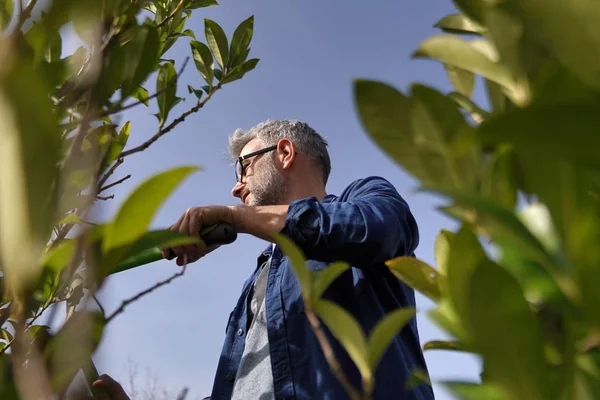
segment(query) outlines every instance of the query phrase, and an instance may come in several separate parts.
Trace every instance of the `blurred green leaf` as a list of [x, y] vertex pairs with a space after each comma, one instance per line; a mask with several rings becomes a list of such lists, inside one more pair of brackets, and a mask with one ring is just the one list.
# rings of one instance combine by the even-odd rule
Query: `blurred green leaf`
[[453, 0], [453, 2], [460, 11], [466, 16], [473, 21], [479, 23], [483, 23], [485, 6], [486, 7], [486, 0]]
[[230, 70], [221, 81], [222, 84], [229, 83], [242, 78], [246, 73], [254, 69], [258, 63], [260, 59], [251, 59], [246, 61], [239, 65], [238, 65]]
[[185, 6], [186, 9], [194, 9], [206, 7], [215, 5], [219, 5], [218, 4], [216, 0], [190, 0]]
[[[51, 38], [49, 42], [48, 46], [45, 51], [45, 60], [49, 63], [57, 62], [61, 58], [62, 48], [62, 39], [59, 33], [57, 31]], [[10, 4], [13, 1], [9, 1]]]
[[227, 38], [222, 28], [215, 22], [209, 19], [205, 19], [205, 33], [208, 45], [216, 61], [223, 70], [227, 64], [229, 55], [229, 51]]
[[212, 85], [214, 73], [214, 65], [213, 58], [211, 54], [210, 50], [204, 43], [197, 41], [191, 41], [190, 45], [192, 49], [192, 53], [197, 69], [208, 84], [212, 89]]
[[350, 268], [350, 265], [344, 262], [334, 262], [322, 270], [313, 272], [313, 278], [311, 298], [314, 301], [318, 301], [322, 296], [330, 285], [344, 272]]
[[390, 260], [385, 263], [397, 277], [409, 286], [417, 290], [435, 302], [439, 301], [441, 297], [440, 282], [440, 277], [435, 269], [426, 263], [413, 257], [405, 257], [404, 256]]
[[496, 146], [502, 144], [511, 144], [515, 153], [521, 157], [532, 158], [546, 162], [556, 162], [560, 160], [570, 161], [596, 169], [600, 169], [600, 158], [596, 152], [600, 145], [600, 135], [594, 134], [596, 127], [600, 125], [600, 114], [596, 105], [584, 104], [573, 104], [571, 105], [554, 105], [524, 108], [487, 121], [478, 128], [482, 143], [489, 146]]
[[471, 116], [475, 122], [479, 123], [489, 117], [489, 113], [481, 108], [474, 102], [469, 98], [462, 94], [457, 92], [452, 92], [448, 94], [449, 98], [453, 100], [463, 109], [471, 114]]
[[139, 101], [146, 106], [150, 106], [148, 101], [149, 95], [148, 91], [144, 88], [140, 86], [135, 90], [131, 93], [131, 96]]
[[500, 387], [487, 383], [482, 385], [477, 383], [465, 382], [442, 382], [442, 386], [447, 388], [451, 392], [460, 400], [508, 400], [512, 398], [506, 395]]
[[410, 123], [410, 100], [404, 95], [392, 87], [381, 82], [362, 80], [357, 80], [354, 84], [354, 95], [356, 107], [362, 124], [372, 140], [396, 162], [418, 178], [431, 183], [427, 166], [423, 164], [419, 154], [415, 151], [416, 145], [414, 141]]
[[75, 213], [69, 213], [59, 221], [59, 224], [80, 224], [83, 222], [79, 216]]
[[[467, 293], [470, 324], [473, 330], [477, 348], [486, 359], [486, 374], [491, 382], [497, 382], [509, 391], [512, 398], [535, 399], [549, 399], [554, 392], [548, 378], [548, 367], [545, 360], [542, 338], [537, 320], [522, 294], [522, 290], [517, 281], [498, 265], [489, 260], [484, 260], [478, 264], [474, 271]], [[498, 329], [498, 325], [509, 327], [512, 329]]]
[[494, 200], [507, 209], [511, 210], [515, 208], [517, 201], [517, 172], [516, 161], [510, 147], [499, 147], [491, 156], [488, 162], [484, 166], [484, 171], [481, 191], [484, 196]]
[[485, 27], [471, 20], [463, 14], [453, 14], [445, 17], [438, 21], [434, 26], [442, 30], [447, 33], [460, 34], [480, 34], [486, 31]]
[[320, 300], [316, 305], [315, 311], [320, 319], [322, 319], [324, 323], [336, 339], [341, 343], [360, 372], [363, 380], [372, 381], [373, 374], [368, 361], [368, 347], [366, 339], [361, 327], [352, 316], [345, 310], [336, 304], [326, 300]]
[[450, 65], [444, 65], [445, 69], [450, 81], [457, 91], [467, 97], [471, 96], [474, 88], [475, 82], [475, 76], [472, 72]]
[[426, 342], [423, 346], [423, 350], [427, 351], [428, 350], [444, 350], [466, 352], [472, 352], [462, 342], [454, 340], [455, 341], [446, 341], [437, 340], [433, 341]]
[[179, 167], [158, 174], [146, 180], [133, 191], [124, 202], [120, 208], [114, 220], [106, 228], [105, 239], [103, 242], [103, 252], [105, 253], [112, 249], [128, 244], [132, 243], [138, 239], [144, 234], [154, 215], [163, 202], [180, 183], [184, 179], [191, 173], [199, 169], [195, 167]]
[[137, 29], [135, 37], [125, 46], [126, 54], [124, 81], [121, 90], [121, 98], [126, 99], [132, 92], [139, 92], [139, 87], [148, 77], [155, 67], [158, 59], [159, 41], [158, 33], [157, 29], [146, 25]]
[[391, 312], [384, 316], [374, 327], [369, 337], [367, 346], [368, 350], [368, 363], [371, 371], [376, 371], [377, 366], [392, 342], [394, 338], [398, 336], [404, 327], [415, 314], [416, 310], [413, 308], [402, 308]]
[[229, 58], [227, 65], [228, 68], [233, 68], [244, 62], [247, 56], [247, 51], [253, 35], [254, 17], [253, 15], [238, 25], [232, 37], [230, 45]]
[[0, 8], [0, 31], [8, 26], [12, 18], [14, 8], [14, 4], [13, 0], [4, 0], [1, 5]]
[[415, 146], [412, 150], [420, 155], [423, 164], [427, 165], [432, 179], [443, 184], [458, 187], [474, 188], [478, 179], [477, 173], [478, 163], [476, 156], [469, 147], [473, 147], [474, 141], [469, 146], [468, 125], [452, 100], [435, 90], [424, 85], [413, 85], [411, 101], [411, 124]]
[[430, 58], [455, 67], [480, 75], [497, 83], [511, 90], [515, 89], [515, 82], [508, 71], [504, 66], [493, 61], [484, 54], [471, 43], [455, 37], [449, 36], [434, 36], [424, 40], [412, 56], [416, 58]]
[[168, 62], [160, 65], [157, 80], [157, 92], [160, 92], [157, 99], [159, 110], [159, 123], [162, 127], [166, 121], [170, 111], [179, 101], [176, 95], [177, 85], [177, 75], [172, 63]]
[[442, 229], [436, 237], [434, 247], [434, 253], [436, 264], [437, 269], [442, 276], [446, 273], [449, 254], [451, 246], [452, 241], [456, 235], [456, 234], [447, 230]]
[[[525, 1], [511, 1], [508, 5], [511, 12], [516, 15], [529, 27], [536, 32], [536, 38], [543, 46], [547, 48], [565, 65], [580, 76], [584, 81], [598, 89], [600, 85], [600, 52], [591, 50], [600, 48], [600, 27], [597, 23], [600, 18], [600, 9], [595, 2], [587, 0], [567, 0], [556, 4], [541, 0], [527, 0]], [[568, 36], [561, 32], [561, 26], [571, 26]]]
[[448, 256], [446, 280], [443, 280], [445, 289], [444, 292], [448, 294], [448, 298], [452, 306], [462, 321], [463, 334], [470, 338], [471, 327], [466, 323], [468, 320], [469, 304], [468, 291], [472, 277], [472, 274], [478, 264], [487, 258], [485, 253], [477, 238], [468, 227], [464, 226], [457, 233], [452, 241]]
[[282, 252], [290, 259], [292, 268], [301, 288], [304, 301], [309, 302], [313, 294], [312, 279], [311, 272], [307, 267], [305, 258], [300, 248], [295, 245], [295, 243], [285, 236], [281, 234], [277, 234], [275, 237], [277, 245], [281, 248]]
[[[56, 390], [63, 390], [69, 385], [74, 376], [80, 368], [85, 368], [101, 339], [104, 328], [105, 321], [101, 313], [97, 312], [80, 311], [73, 314], [50, 341], [45, 351], [46, 356], [50, 359], [51, 383], [52, 387]], [[72, 349], [78, 349], [74, 352]]]
[[503, 112], [507, 107], [508, 99], [504, 93], [502, 87], [498, 84], [488, 79], [484, 79], [484, 82], [488, 98], [489, 103], [491, 108], [491, 112], [495, 114]]
[[[0, 263], [4, 268], [5, 284], [18, 292], [26, 282], [35, 279], [41, 272], [39, 261], [56, 219], [58, 162], [61, 151], [60, 134], [49, 97], [50, 89], [38, 72], [25, 63], [14, 60], [0, 79], [0, 144], [0, 226]], [[35, 118], [32, 118], [32, 110], [35, 110]]]

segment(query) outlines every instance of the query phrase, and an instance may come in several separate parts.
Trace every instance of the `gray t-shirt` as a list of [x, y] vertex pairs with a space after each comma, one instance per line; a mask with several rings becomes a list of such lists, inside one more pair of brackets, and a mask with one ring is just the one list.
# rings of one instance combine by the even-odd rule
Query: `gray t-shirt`
[[251, 399], [262, 400], [274, 400], [274, 392], [267, 327], [265, 300], [265, 292], [270, 263], [270, 258], [262, 267], [254, 285], [248, 314], [251, 324], [246, 337], [245, 346], [235, 380], [232, 396], [232, 400], [247, 400]]

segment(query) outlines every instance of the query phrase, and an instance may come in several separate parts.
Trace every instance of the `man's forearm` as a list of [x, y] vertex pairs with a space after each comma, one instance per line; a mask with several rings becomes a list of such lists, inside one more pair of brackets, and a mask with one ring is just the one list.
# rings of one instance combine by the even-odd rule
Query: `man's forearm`
[[275, 206], [232, 206], [233, 221], [238, 233], [246, 233], [270, 242], [274, 241], [273, 233], [279, 233], [284, 227], [289, 206], [287, 205], [279, 205]]

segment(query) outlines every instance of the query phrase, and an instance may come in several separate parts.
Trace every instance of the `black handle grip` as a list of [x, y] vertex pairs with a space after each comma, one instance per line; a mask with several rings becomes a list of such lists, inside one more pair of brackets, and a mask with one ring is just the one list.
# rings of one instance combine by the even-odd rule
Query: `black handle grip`
[[[237, 239], [237, 233], [233, 227], [233, 226], [228, 223], [218, 223], [215, 227], [211, 229], [205, 234], [200, 234], [200, 238], [203, 240], [207, 247], [218, 245], [224, 245], [229, 244], [233, 242]], [[169, 255], [167, 259], [171, 260], [176, 257], [172, 250], [169, 250]]]

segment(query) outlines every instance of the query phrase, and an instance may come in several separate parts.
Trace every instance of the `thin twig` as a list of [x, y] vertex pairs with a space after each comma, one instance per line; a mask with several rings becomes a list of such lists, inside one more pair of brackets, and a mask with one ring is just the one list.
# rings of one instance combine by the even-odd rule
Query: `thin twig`
[[358, 391], [354, 388], [349, 380], [344, 374], [339, 363], [336, 358], [332, 348], [328, 341], [326, 336], [321, 327], [320, 321], [314, 312], [310, 307], [305, 307], [306, 315], [309, 321], [317, 339], [322, 349], [327, 362], [329, 364], [330, 368], [336, 377], [352, 400], [361, 400], [362, 397]]
[[96, 196], [96, 199], [106, 201], [112, 199], [114, 199], [114, 194], [108, 196], [102, 197], [104, 196]]
[[176, 15], [176, 14], [182, 7], [184, 3], [184, 0], [180, 0], [180, 1], [172, 12], [162, 21], [157, 25], [157, 28], [160, 28]]
[[106, 318], [106, 325], [119, 314], [123, 312], [126, 306], [138, 300], [142, 297], [150, 293], [156, 289], [169, 283], [175, 279], [181, 276], [185, 273], [187, 266], [187, 262], [183, 266], [181, 271], [164, 280], [128, 299], [123, 301], [117, 310], [114, 311], [110, 316]]
[[136, 147], [123, 152], [118, 156], [122, 158], [130, 155], [144, 150], [147, 148], [161, 137], [173, 129], [179, 124], [185, 120], [190, 115], [197, 112], [202, 108], [215, 92], [221, 88], [221, 83], [212, 90], [202, 102], [199, 102], [193, 107], [189, 110], [185, 112], [179, 117], [172, 121], [168, 126], [161, 129], [152, 137], [148, 140], [142, 144]]
[[129, 174], [127, 175], [121, 179], [103, 187], [98, 190], [98, 193], [102, 193], [101, 192], [117, 185], [121, 183], [130, 178], [131, 178], [131, 174]]
[[117, 160], [98, 182], [97, 187], [100, 188], [105, 184], [108, 179], [123, 162], [124, 161], [122, 157], [119, 157]]
[[179, 78], [182, 74], [189, 60], [189, 57], [186, 57], [179, 71], [176, 76], [172, 79], [166, 87], [147, 97], [141, 99], [135, 102], [125, 106], [113, 108], [100, 113], [95, 117], [98, 118], [103, 117], [122, 112], [129, 109], [137, 106], [149, 100], [157, 97], [163, 93], [168, 90], [177, 82]]
[[92, 296], [94, 300], [100, 309], [104, 318], [105, 314], [106, 315], [104, 307], [102, 305], [99, 300], [94, 293]]
[[[37, 2], [37, 0], [30, 0], [26, 7], [23, 9], [19, 16], [18, 29], [20, 29], [26, 21], [26, 20], [30, 18], [31, 14], [31, 13]], [[18, 0], [18, 1], [20, 5], [20, 0]]]

